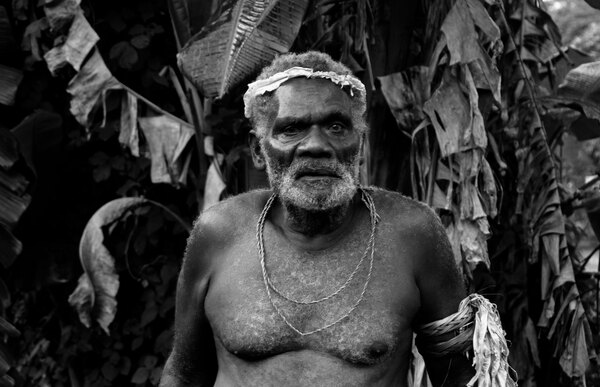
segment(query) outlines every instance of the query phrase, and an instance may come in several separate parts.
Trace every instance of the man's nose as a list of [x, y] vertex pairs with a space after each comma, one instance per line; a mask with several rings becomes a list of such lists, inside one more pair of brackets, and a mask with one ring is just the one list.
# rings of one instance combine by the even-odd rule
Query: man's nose
[[334, 152], [321, 126], [319, 125], [312, 125], [307, 135], [299, 145], [297, 151], [299, 156], [322, 157], [332, 157]]

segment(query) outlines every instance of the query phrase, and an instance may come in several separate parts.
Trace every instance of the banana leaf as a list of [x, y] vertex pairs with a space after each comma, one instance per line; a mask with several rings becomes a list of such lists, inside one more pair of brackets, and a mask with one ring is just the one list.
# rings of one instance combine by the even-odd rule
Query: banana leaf
[[178, 62], [182, 71], [206, 97], [222, 97], [233, 87], [268, 63], [278, 54], [285, 53], [294, 41], [308, 5], [308, 0], [225, 0], [221, 8], [222, 12], [214, 17], [213, 21], [190, 40], [178, 55]]
[[571, 99], [575, 102], [579, 103], [587, 117], [593, 119], [600, 120], [600, 85], [600, 61], [584, 63], [570, 71], [566, 76], [563, 82], [559, 87], [559, 96]]
[[120, 284], [114, 258], [104, 244], [104, 236], [103, 227], [119, 220], [127, 213], [146, 206], [157, 206], [172, 216], [190, 233], [192, 227], [162, 204], [147, 199], [136, 197], [116, 199], [107, 203], [97, 210], [87, 224], [80, 241], [79, 252], [80, 260], [85, 272], [80, 276], [77, 287], [69, 297], [69, 304], [76, 309], [80, 320], [86, 327], [90, 327], [95, 320], [107, 335], [111, 333], [109, 327], [114, 319], [117, 309], [117, 302], [116, 297]]
[[14, 104], [16, 93], [21, 82], [23, 78], [23, 74], [20, 70], [6, 66], [0, 64], [0, 104], [11, 106]]
[[52, 74], [56, 75], [58, 70], [69, 63], [75, 70], [79, 71], [85, 59], [95, 46], [100, 37], [98, 36], [82, 13], [78, 12], [74, 17], [67, 35], [67, 39], [60, 46], [56, 46], [45, 54], [44, 58]]

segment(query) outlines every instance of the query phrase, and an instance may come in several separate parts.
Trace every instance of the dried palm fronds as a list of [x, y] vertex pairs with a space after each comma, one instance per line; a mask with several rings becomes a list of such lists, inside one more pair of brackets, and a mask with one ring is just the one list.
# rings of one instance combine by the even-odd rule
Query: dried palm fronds
[[205, 97], [222, 97], [234, 86], [270, 61], [278, 54], [284, 53], [288, 50], [296, 36], [308, 4], [308, 0], [293, 1], [289, 0], [226, 0], [223, 5], [221, 13], [186, 45], [178, 55], [178, 62], [184, 74], [196, 85]]

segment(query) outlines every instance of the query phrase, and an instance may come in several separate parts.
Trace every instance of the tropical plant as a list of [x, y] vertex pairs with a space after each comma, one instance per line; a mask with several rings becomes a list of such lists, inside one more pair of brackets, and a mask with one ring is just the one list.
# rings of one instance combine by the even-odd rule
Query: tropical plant
[[[249, 128], [243, 117], [241, 98], [243, 83], [277, 51], [320, 49], [349, 65], [368, 87], [371, 128], [368, 163], [362, 169], [362, 180], [406, 193], [435, 207], [445, 223], [459, 265], [472, 291], [485, 293], [497, 303], [512, 346], [510, 359], [523, 385], [583, 384], [599, 329], [590, 308], [599, 306], [588, 291], [599, 283], [581, 277], [577, 246], [583, 229], [568, 215], [587, 198], [590, 189], [576, 191], [564, 185], [560, 156], [563, 133], [568, 130], [591, 137], [599, 133], [595, 83], [599, 74], [593, 62], [569, 72], [573, 64], [592, 60], [562, 47], [558, 30], [540, 2], [527, 0], [463, 0], [398, 2], [390, 0], [315, 1], [308, 3], [277, 1], [213, 1], [173, 0], [167, 3], [139, 1], [125, 4], [55, 0], [38, 8], [27, 2], [14, 2], [0, 17], [22, 34], [25, 57], [21, 72], [18, 61], [0, 69], [0, 82], [20, 111], [31, 111], [15, 91], [38, 86], [29, 79], [42, 79], [46, 90], [66, 90], [70, 93], [49, 104], [59, 111], [70, 110], [77, 123], [65, 117], [67, 152], [72, 163], [87, 165], [76, 176], [87, 176], [86, 191], [67, 182], [63, 185], [89, 198], [63, 194], [83, 208], [64, 243], [70, 245], [67, 263], [51, 265], [46, 278], [27, 287], [19, 280], [9, 282], [9, 288], [17, 290], [9, 312], [23, 332], [16, 366], [33, 385], [155, 385], [170, 347], [175, 278], [188, 226], [198, 211], [225, 196], [264, 183], [249, 165], [244, 137]], [[75, 288], [77, 244], [84, 272], [69, 299], [87, 328], [76, 322], [77, 316], [65, 312], [67, 295]], [[12, 39], [0, 40], [0, 50], [19, 52]], [[23, 266], [33, 262], [24, 238]], [[49, 233], [33, 225], [25, 219], [24, 227]], [[47, 67], [57, 78], [39, 74]], [[177, 50], [182, 72], [174, 63]]]

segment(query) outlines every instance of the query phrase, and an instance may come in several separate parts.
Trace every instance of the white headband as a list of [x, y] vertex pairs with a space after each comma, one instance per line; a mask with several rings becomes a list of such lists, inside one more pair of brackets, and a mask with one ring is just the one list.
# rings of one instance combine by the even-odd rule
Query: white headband
[[349, 74], [345, 75], [338, 74], [330, 71], [314, 71], [313, 69], [301, 67], [293, 67], [275, 74], [268, 78], [249, 83], [247, 92], [244, 95], [245, 115], [248, 119], [251, 115], [250, 108], [250, 101], [255, 97], [275, 90], [280, 87], [283, 83], [291, 79], [300, 77], [311, 78], [316, 78], [327, 79], [341, 87], [350, 86], [350, 95], [353, 96], [355, 91], [365, 94], [365, 86], [359, 79], [354, 76]]

